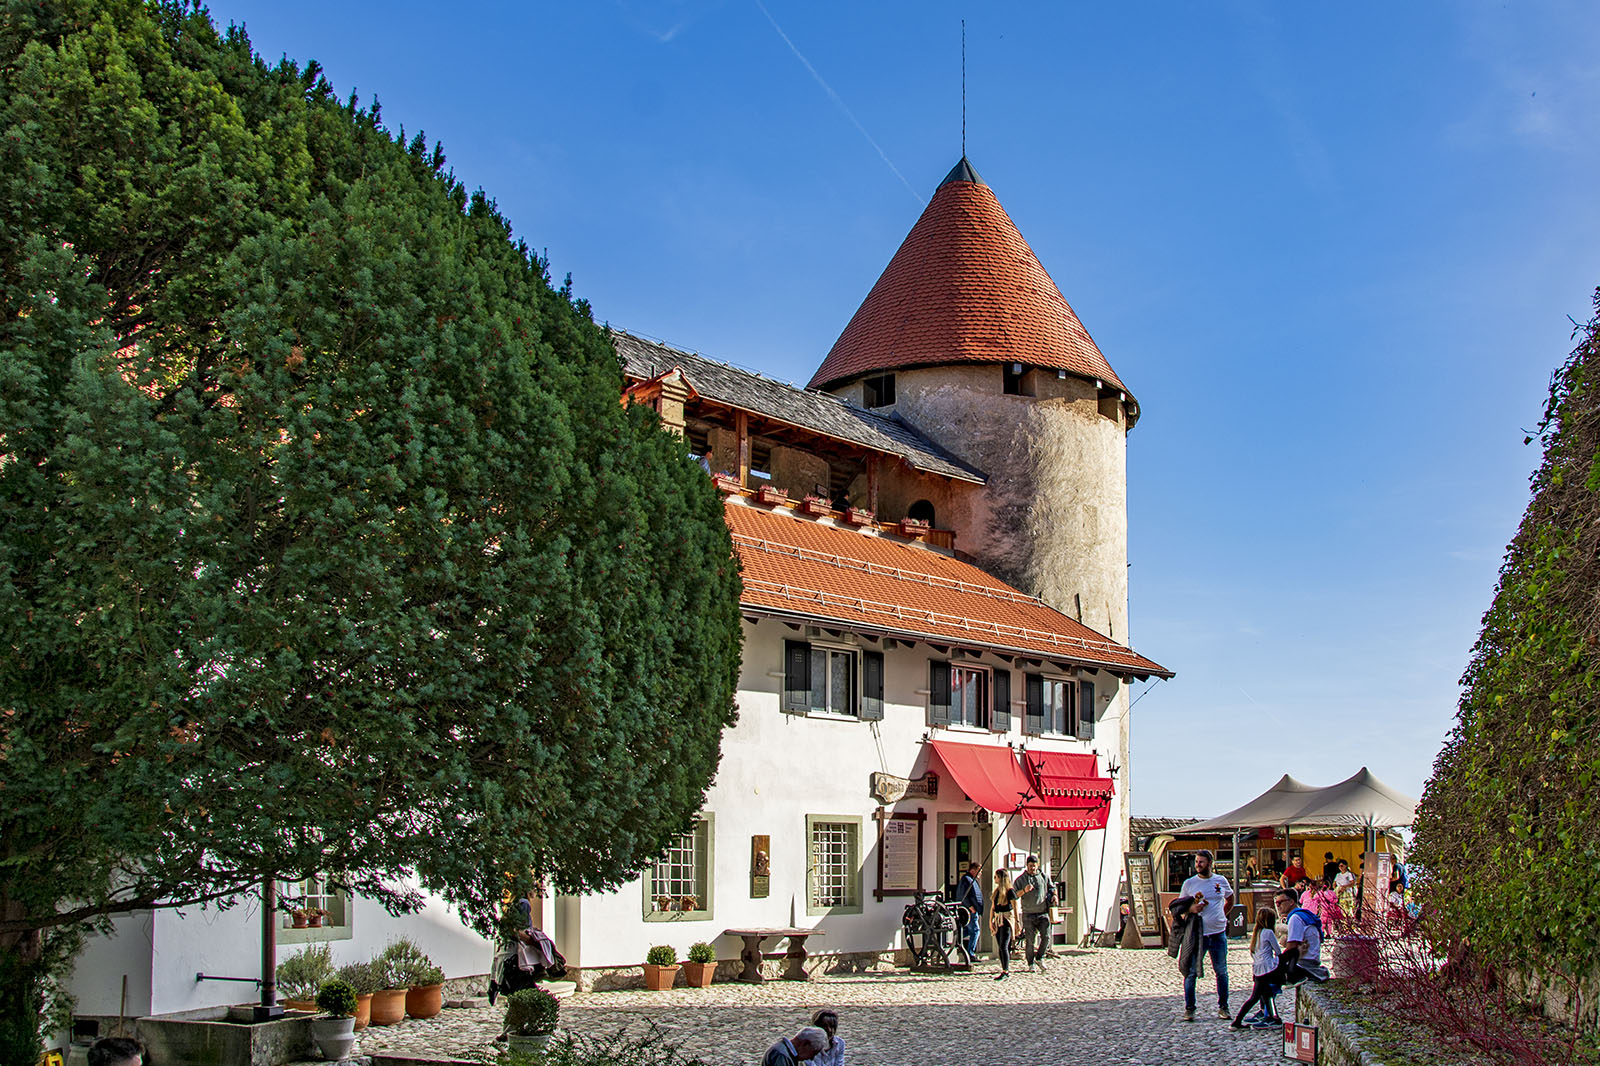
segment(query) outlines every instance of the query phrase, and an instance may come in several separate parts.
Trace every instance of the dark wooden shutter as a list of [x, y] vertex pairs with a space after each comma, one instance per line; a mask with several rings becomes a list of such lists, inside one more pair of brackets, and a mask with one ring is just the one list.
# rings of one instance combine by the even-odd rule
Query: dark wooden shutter
[[1078, 725], [1077, 738], [1086, 740], [1093, 738], [1095, 729], [1095, 684], [1091, 681], [1079, 681], [1078, 686]]
[[992, 691], [993, 699], [991, 718], [991, 729], [996, 732], [1004, 732], [1009, 731], [1011, 720], [1011, 671], [1007, 669], [996, 669], [993, 673]]
[[1043, 712], [1044, 681], [1041, 675], [1029, 673], [1025, 675], [1025, 699], [1026, 703], [1024, 724], [1026, 733], [1036, 735], [1044, 732], [1045, 726]]
[[863, 663], [863, 676], [862, 699], [860, 715], [862, 720], [882, 720], [884, 716], [884, 657], [881, 652], [866, 651], [862, 653]]
[[807, 642], [785, 640], [785, 667], [784, 690], [781, 708], [785, 713], [805, 715], [810, 709], [811, 685], [811, 648]]
[[950, 714], [951, 683], [950, 663], [941, 661], [930, 661], [930, 672], [929, 723], [935, 726], [948, 726]]

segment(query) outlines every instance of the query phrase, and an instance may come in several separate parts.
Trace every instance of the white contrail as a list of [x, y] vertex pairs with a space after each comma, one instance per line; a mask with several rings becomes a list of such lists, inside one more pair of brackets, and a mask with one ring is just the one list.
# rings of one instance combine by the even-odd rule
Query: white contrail
[[761, 0], [753, 0], [791, 51], [873, 148], [920, 205], [925, 202], [835, 91], [822, 77], [779, 25]]

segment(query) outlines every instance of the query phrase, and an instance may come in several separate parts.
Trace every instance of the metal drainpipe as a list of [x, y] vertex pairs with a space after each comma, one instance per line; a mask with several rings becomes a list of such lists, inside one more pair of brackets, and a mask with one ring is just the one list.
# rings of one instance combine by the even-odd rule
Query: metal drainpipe
[[262, 881], [262, 913], [261, 960], [262, 968], [260, 1002], [253, 1010], [253, 1021], [264, 1022], [281, 1017], [285, 1011], [276, 999], [275, 973], [276, 967], [276, 900], [275, 879], [270, 875]]

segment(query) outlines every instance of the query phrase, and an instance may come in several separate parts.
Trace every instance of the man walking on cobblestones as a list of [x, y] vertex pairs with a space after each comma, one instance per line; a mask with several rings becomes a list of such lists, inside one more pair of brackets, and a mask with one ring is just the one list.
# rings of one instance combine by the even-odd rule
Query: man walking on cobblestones
[[[1229, 991], [1226, 952], [1227, 917], [1233, 903], [1234, 893], [1227, 879], [1212, 872], [1213, 854], [1207, 849], [1196, 853], [1195, 862], [1196, 874], [1186, 879], [1180, 889], [1181, 895], [1194, 899], [1201, 923], [1201, 957], [1210, 956], [1217, 983], [1217, 1017], [1225, 1019], [1232, 1018], [1228, 1007]], [[1184, 973], [1185, 1021], [1194, 1021], [1196, 1008], [1196, 983], [1201, 967], [1199, 960]]]
[[1026, 859], [1025, 872], [1017, 878], [1013, 886], [1021, 905], [1025, 956], [1028, 970], [1044, 972], [1043, 954], [1049, 945], [1050, 927], [1049, 909], [1053, 901], [1053, 888], [1039, 869], [1038, 856], [1030, 855]]
[[969, 919], [961, 934], [970, 961], [976, 959], [980, 930], [980, 923], [984, 910], [984, 898], [980, 880], [981, 866], [976, 862], [971, 862], [957, 886], [957, 902], [969, 909]]

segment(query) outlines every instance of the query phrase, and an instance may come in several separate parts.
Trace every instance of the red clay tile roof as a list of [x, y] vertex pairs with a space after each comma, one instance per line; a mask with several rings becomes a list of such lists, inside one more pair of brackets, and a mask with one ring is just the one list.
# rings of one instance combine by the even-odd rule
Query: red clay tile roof
[[967, 563], [910, 544], [823, 524], [729, 499], [724, 510], [743, 569], [742, 604], [748, 609], [763, 610], [925, 641], [945, 642], [1071, 662], [1138, 677], [1172, 677], [1170, 671]]
[[1125, 387], [988, 186], [980, 182], [959, 180], [960, 165], [938, 190], [811, 380], [810, 387], [825, 389], [871, 372], [928, 365], [1013, 362], [1064, 370], [1126, 392]]

